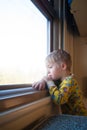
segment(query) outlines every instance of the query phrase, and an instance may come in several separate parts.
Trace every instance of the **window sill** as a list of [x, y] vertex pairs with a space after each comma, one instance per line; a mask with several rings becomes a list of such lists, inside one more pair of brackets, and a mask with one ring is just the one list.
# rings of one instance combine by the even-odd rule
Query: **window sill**
[[8, 86], [10, 85], [6, 86], [1, 86], [0, 91], [0, 129], [2, 130], [7, 129], [18, 130], [23, 129], [35, 121], [38, 120], [43, 117], [45, 120], [45, 117], [47, 117], [52, 114], [54, 110], [53, 105], [51, 101], [51, 99], [48, 93], [49, 92], [45, 90], [43, 91], [39, 91], [35, 90], [29, 85], [12, 85]]

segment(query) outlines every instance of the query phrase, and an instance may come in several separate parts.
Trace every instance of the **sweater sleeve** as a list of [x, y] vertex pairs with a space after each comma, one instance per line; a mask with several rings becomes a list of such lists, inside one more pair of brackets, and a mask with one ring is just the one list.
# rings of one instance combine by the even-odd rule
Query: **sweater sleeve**
[[54, 83], [53, 81], [48, 81], [47, 83], [49, 91], [50, 94], [53, 101], [57, 104], [63, 104], [67, 102], [69, 98], [71, 91], [71, 87], [68, 86], [67, 83], [62, 84], [59, 89], [57, 87]]

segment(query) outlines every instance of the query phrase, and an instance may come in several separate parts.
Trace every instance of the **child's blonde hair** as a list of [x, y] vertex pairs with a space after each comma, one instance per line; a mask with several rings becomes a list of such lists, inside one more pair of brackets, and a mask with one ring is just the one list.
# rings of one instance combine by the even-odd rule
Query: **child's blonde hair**
[[63, 50], [59, 49], [57, 50], [55, 50], [49, 54], [46, 58], [46, 64], [49, 63], [55, 62], [59, 64], [60, 62], [64, 62], [67, 66], [67, 69], [70, 70], [71, 68], [72, 60], [71, 62], [71, 57], [69, 53]]

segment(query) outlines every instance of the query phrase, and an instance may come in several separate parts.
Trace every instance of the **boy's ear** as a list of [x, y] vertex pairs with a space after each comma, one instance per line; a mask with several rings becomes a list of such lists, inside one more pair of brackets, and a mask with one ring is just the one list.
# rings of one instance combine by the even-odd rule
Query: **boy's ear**
[[65, 63], [61, 63], [63, 64], [61, 65], [63, 70], [66, 70], [67, 66]]

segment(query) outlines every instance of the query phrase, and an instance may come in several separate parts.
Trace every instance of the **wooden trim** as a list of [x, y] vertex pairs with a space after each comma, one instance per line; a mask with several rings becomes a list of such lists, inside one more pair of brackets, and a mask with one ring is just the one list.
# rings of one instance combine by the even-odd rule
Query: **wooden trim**
[[26, 127], [35, 121], [38, 120], [43, 117], [50, 114], [48, 113], [51, 113], [51, 100], [50, 98], [47, 90], [39, 91], [34, 89], [28, 85], [21, 84], [19, 85], [6, 85], [2, 87], [1, 86], [0, 95], [0, 130], [10, 129], [14, 130], [18, 130], [22, 129]]
[[33, 122], [41, 117], [45, 117], [49, 115], [50, 114], [52, 109], [51, 108], [51, 104], [50, 106], [51, 101], [50, 97], [48, 97], [43, 99], [42, 99], [35, 102], [34, 103], [30, 103], [21, 107], [13, 109], [13, 110], [8, 111], [1, 114], [0, 115], [0, 130], [3, 130], [7, 129], [12, 130], [10, 129], [14, 130], [18, 130], [23, 128], [27, 126]]
[[20, 88], [19, 86], [19, 88], [9, 89], [5, 90], [7, 89], [3, 90], [0, 90], [0, 111], [2, 112], [10, 109], [15, 108], [19, 106], [23, 105], [27, 103], [31, 103], [32, 102], [43, 98], [47, 96], [48, 96], [48, 92], [46, 90], [42, 91], [38, 91], [32, 88], [33, 87], [28, 87], [24, 86], [24, 88]]

